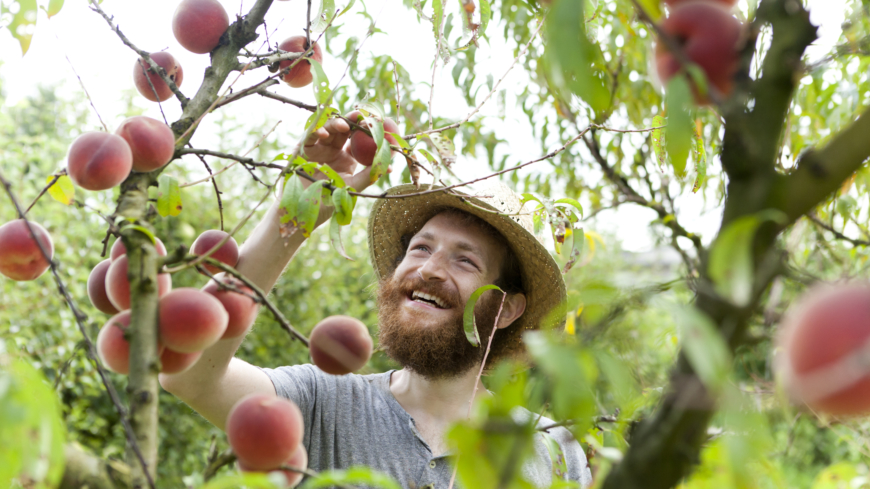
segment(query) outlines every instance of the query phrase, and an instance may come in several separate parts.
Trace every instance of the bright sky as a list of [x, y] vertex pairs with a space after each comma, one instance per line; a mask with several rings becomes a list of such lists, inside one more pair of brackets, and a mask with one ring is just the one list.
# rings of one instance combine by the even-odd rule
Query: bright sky
[[[121, 122], [124, 109], [135, 92], [132, 82], [132, 71], [137, 56], [118, 39], [99, 15], [89, 10], [84, 0], [66, 2], [60, 14], [49, 20], [40, 12], [37, 30], [29, 52], [22, 58], [18, 44], [4, 28], [0, 33], [0, 74], [10, 104], [34, 92], [37, 84], [62, 84], [63, 89], [79, 97], [82, 92], [64, 55], [68, 56], [91, 96], [98, 111], [112, 131]], [[171, 31], [171, 18], [178, 0], [104, 0], [101, 7], [112, 16], [127, 37], [140, 48], [152, 51], [168, 49], [184, 68], [183, 92], [191, 97], [199, 85], [208, 62], [208, 55], [193, 55], [178, 45]], [[416, 82], [422, 99], [427, 99], [434, 47], [430, 24], [417, 22], [415, 14], [401, 6], [398, 0], [366, 0], [365, 6], [386, 34], [378, 34], [366, 42], [362, 53], [387, 53], [407, 70]], [[295, 141], [309, 113], [274, 101], [250, 97], [244, 102], [220, 109], [252, 125], [282, 121], [275, 134], [279, 141], [289, 146]], [[517, 163], [540, 157], [539, 143], [534, 140], [522, 114], [511, 118], [511, 111], [516, 111], [513, 94], [526, 80], [521, 70], [515, 70], [501, 85], [506, 89], [508, 117], [503, 121], [492, 118], [487, 120], [507, 142], [500, 150], [511, 155], [510, 162]], [[648, 210], [624, 205], [619, 211], [602, 213], [592, 228], [616, 234], [626, 249], [637, 251], [649, 249], [653, 243], [645, 225], [651, 218]], [[812, 60], [824, 56], [839, 37], [847, 0], [809, 0], [812, 21], [820, 27], [820, 38], [810, 50]], [[272, 43], [293, 35], [303, 34], [305, 19], [305, 0], [274, 2], [267, 18]], [[436, 78], [435, 111], [438, 116], [458, 120], [465, 116], [467, 109], [449, 71], [440, 70]], [[483, 43], [478, 54], [475, 71], [481, 80], [490, 73], [496, 81], [501, 77], [514, 58], [504, 46]], [[718, 216], [693, 214], [692, 209], [702, 209], [701, 195], [680, 196], [681, 220], [688, 229], [703, 232], [709, 240], [718, 225]], [[462, 177], [479, 176], [486, 172], [485, 162], [460, 155], [457, 173]], [[207, 119], [192, 141], [195, 147], [215, 147], [214, 125]], [[309, 102], [314, 101], [310, 88], [294, 89], [282, 84], [271, 89], [290, 98]], [[344, 69], [344, 64], [326, 55], [324, 65], [331, 83], [335, 84]], [[365, 32], [367, 25], [362, 18], [351, 13], [341, 19], [348, 23], [342, 32]], [[220, 0], [232, 17], [249, 8], [254, 0]], [[269, 73], [259, 70], [242, 77], [234, 87], [243, 88], [262, 80]], [[161, 119], [158, 107], [135, 94], [132, 103], [147, 110], [144, 114]], [[173, 99], [162, 104], [167, 117], [171, 122], [180, 116], [180, 108]], [[480, 114], [495, 115], [499, 112], [493, 99]], [[337, 6], [345, 5], [345, 0], [336, 0]], [[359, 9], [363, 2], [359, 0], [354, 8]]]

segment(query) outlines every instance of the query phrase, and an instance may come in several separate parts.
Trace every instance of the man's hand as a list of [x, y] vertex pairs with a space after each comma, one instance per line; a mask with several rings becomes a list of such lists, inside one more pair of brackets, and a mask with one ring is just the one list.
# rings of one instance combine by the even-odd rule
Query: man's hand
[[[367, 167], [358, 173], [353, 174], [360, 165], [345, 148], [348, 139], [351, 133], [349, 124], [345, 120], [338, 118], [328, 120], [322, 127], [313, 132], [305, 141], [301, 152], [305, 158], [311, 161], [328, 165], [340, 175], [348, 185], [358, 191], [362, 191], [371, 184], [370, 179], [371, 167]], [[326, 176], [318, 172], [314, 177], [325, 180]]]

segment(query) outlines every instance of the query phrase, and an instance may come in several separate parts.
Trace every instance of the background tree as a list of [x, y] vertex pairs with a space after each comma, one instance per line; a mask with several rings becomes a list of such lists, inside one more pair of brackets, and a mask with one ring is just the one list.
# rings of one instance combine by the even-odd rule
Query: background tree
[[[79, 204], [63, 209], [45, 198], [26, 215], [53, 232], [60, 281], [88, 317], [82, 330], [92, 339], [104, 319], [84, 300], [86, 275], [99, 260], [106, 234], [121, 234], [129, 250], [147, 249], [147, 235], [123, 230], [133, 224], [152, 230], [174, 251], [207, 228], [235, 229], [256, 202], [249, 188], [267, 189], [282, 174], [305, 171], [290, 142], [269, 135], [269, 127], [236, 122], [221, 112], [260, 96], [330, 117], [346, 113], [367, 97], [399, 121], [404, 141], [416, 145], [379, 183], [383, 188], [430, 172], [452, 185], [504, 171], [501, 177], [535, 196], [530, 205], [541, 228], [561, 250], [569, 284], [567, 330], [528, 337], [533, 369], [505, 365], [489, 376], [488, 385], [499, 396], [477, 407], [471, 420], [456, 427], [450, 437], [461, 452], [458, 475], [466, 487], [522, 486], [513, 461], [535, 433], [532, 427], [515, 423], [507, 414], [519, 403], [568, 425], [588, 449], [598, 483], [608, 487], [807, 486], [826, 465], [816, 483], [835, 477], [854, 479], [865, 469], [867, 421], [834, 419], [790, 408], [776, 395], [770, 358], [773, 336], [785, 307], [811, 282], [864, 277], [867, 239], [867, 116], [859, 117], [868, 105], [867, 36], [870, 25], [866, 3], [851, 1], [841, 40], [828, 57], [810, 64], [800, 62], [815, 33], [801, 4], [787, 0], [765, 0], [738, 8], [747, 30], [733, 92], [709, 108], [693, 108], [691, 89], [702, 90], [704, 83], [682, 75], [670, 82], [664, 96], [650, 75], [650, 49], [663, 13], [655, 2], [554, 2], [547, 6], [522, 1], [406, 4], [433, 33], [425, 46], [438, 53], [433, 72], [449, 71], [466, 107], [457, 118], [441, 117], [431, 94], [447, 88], [391, 62], [390, 55], [366, 51], [369, 34], [392, 30], [360, 3], [349, 7], [371, 25], [353, 29], [349, 15], [333, 16], [344, 5], [314, 5], [312, 35], [326, 28], [321, 44], [348, 76], [296, 99], [280, 94], [260, 58], [246, 56], [262, 43], [264, 14], [279, 5], [260, 0], [230, 26], [228, 39], [211, 54], [211, 69], [184, 108], [174, 125], [178, 157], [189, 153], [198, 117], [216, 121], [219, 144], [208, 150], [240, 164], [220, 183], [221, 205], [207, 184], [182, 189], [182, 213], [157, 217], [162, 201], [148, 202], [165, 171], [131, 175], [117, 192], [76, 192]], [[69, 434], [67, 474], [81, 467], [82, 456], [103, 459], [117, 485], [130, 470], [137, 485], [148, 485], [120, 421], [127, 416], [108, 399], [72, 313], [46, 277], [23, 285], [3, 279], [4, 377], [26, 387], [36, 382], [12, 357], [38, 368], [55, 386]], [[157, 387], [146, 342], [157, 302], [155, 292], [134, 294], [133, 375], [113, 378], [153, 477], [171, 486], [201, 484], [211, 461], [216, 463], [223, 436]], [[269, 298], [304, 335], [324, 315], [351, 314], [375, 328], [371, 283], [362, 227], [369, 199], [363, 198], [349, 231], [343, 231], [344, 252], [357, 260], [350, 263], [330, 249], [328, 229], [314, 236]], [[50, 88], [3, 111], [2, 176], [23, 206], [32, 202], [60, 167], [69, 141], [95, 124], [85, 104], [57, 98]], [[640, 258], [622, 256], [610, 235], [604, 251], [592, 230], [622, 205], [648, 209], [650, 230], [681, 259], [679, 270], [636, 265]], [[239, 355], [263, 366], [306, 362], [306, 351], [263, 312]], [[60, 477], [56, 448], [23, 460], [0, 450], [21, 484]], [[539, 144], [540, 157], [521, 161], [510, 154], [508, 121], [523, 120]], [[480, 59], [504, 44], [529, 83], [502, 82], [510, 64], [491, 74], [479, 70]], [[17, 390], [2, 396], [1, 426], [28, 427], [12, 407], [30, 405], [52, 418], [43, 398], [23, 399]], [[4, 2], [11, 15], [10, 31], [22, 38], [36, 2]], [[176, 183], [202, 177], [202, 162], [187, 156], [170, 164]], [[719, 222], [719, 231], [704, 235], [686, 222], [698, 214]], [[173, 275], [175, 286], [199, 286], [203, 278], [188, 269]], [[145, 252], [143, 280], [156, 278], [158, 262]], [[223, 91], [250, 59], [245, 84]], [[295, 133], [300, 136], [321, 118], [305, 115]], [[377, 354], [367, 368], [379, 372], [390, 364]], [[14, 206], [1, 207], [3, 222], [19, 217]], [[98, 213], [134, 218], [110, 225]], [[257, 144], [248, 161], [238, 154]], [[52, 459], [48, 472], [34, 461]]]

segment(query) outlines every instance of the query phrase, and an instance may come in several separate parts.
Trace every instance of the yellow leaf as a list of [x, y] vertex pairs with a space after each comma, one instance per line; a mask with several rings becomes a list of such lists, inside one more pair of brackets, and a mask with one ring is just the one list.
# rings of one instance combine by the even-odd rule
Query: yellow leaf
[[[48, 193], [53, 199], [65, 205], [71, 205], [74, 200], [75, 187], [70, 178], [66, 175], [62, 175], [56, 179], [58, 180], [48, 188]], [[48, 176], [45, 183], [51, 183], [55, 176]]]

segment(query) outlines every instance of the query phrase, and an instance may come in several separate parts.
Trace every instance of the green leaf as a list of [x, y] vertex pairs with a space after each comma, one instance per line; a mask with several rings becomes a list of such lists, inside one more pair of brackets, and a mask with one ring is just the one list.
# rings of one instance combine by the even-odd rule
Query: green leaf
[[442, 134], [438, 133], [434, 133], [434, 134], [427, 135], [434, 145], [441, 158], [441, 162], [445, 165], [448, 166], [456, 161], [455, 146], [452, 140], [451, 140]]
[[568, 89], [582, 99], [597, 113], [603, 112], [610, 106], [611, 100], [610, 92], [604, 83], [603, 56], [599, 46], [591, 42], [587, 37], [583, 1], [558, 1], [553, 3], [546, 20], [546, 57], [549, 62], [550, 73], [556, 85]]
[[683, 351], [698, 376], [708, 389], [715, 392], [719, 391], [727, 381], [731, 368], [732, 360], [730, 352], [722, 336], [711, 319], [706, 315], [694, 307], [677, 307], [674, 312], [680, 331]]
[[433, 0], [433, 14], [432, 18], [433, 26], [433, 30], [435, 39], [435, 43], [437, 44], [441, 31], [441, 24], [443, 20], [443, 8], [441, 0]]
[[12, 479], [19, 479], [25, 487], [44, 488], [57, 487], [64, 470], [64, 446], [66, 434], [59, 400], [41, 373], [24, 361], [10, 357], [0, 352], [0, 487], [22, 487], [18, 484], [12, 484]]
[[333, 107], [326, 107], [325, 109], [316, 111], [308, 118], [306, 122], [305, 127], [311, 127], [312, 132], [324, 126], [326, 122], [333, 114], [337, 114], [338, 110]]
[[178, 182], [175, 178], [162, 173], [158, 178], [158, 191], [157, 208], [158, 212], [162, 217], [171, 216], [176, 216], [180, 214], [183, 207], [181, 197], [181, 193]]
[[400, 485], [389, 476], [368, 467], [360, 466], [356, 466], [343, 470], [324, 471], [309, 479], [303, 484], [302, 489], [314, 489], [331, 487], [339, 485], [351, 485], [362, 486], [385, 489], [401, 489]]
[[313, 87], [316, 101], [322, 106], [318, 108], [318, 112], [325, 111], [327, 109], [321, 105], [326, 104], [331, 94], [331, 91], [329, 87], [329, 81], [320, 63], [316, 60], [312, 58], [307, 59], [311, 64], [311, 70], [313, 77]]
[[144, 234], [151, 240], [152, 244], [156, 246], [156, 237], [151, 230], [143, 226], [136, 224], [128, 226], [124, 230], [134, 230], [140, 232]]
[[474, 308], [478, 300], [483, 293], [490, 290], [498, 290], [504, 294], [504, 293], [498, 286], [490, 284], [478, 288], [470, 297], [466, 303], [463, 318], [463, 323], [466, 337], [473, 346], [480, 346], [480, 338], [476, 326], [474, 312]]
[[639, 0], [640, 4], [650, 17], [654, 21], [658, 21], [658, 19], [662, 17], [661, 4], [660, 0]]
[[335, 211], [334, 219], [342, 226], [350, 224], [355, 204], [355, 199], [348, 192], [345, 188], [338, 188], [333, 191], [332, 198], [333, 204]]
[[[65, 205], [70, 205], [73, 203], [75, 194], [75, 187], [70, 178], [66, 175], [60, 175], [57, 179], [48, 189], [49, 195], [55, 200]], [[51, 182], [54, 178], [54, 176], [49, 176], [46, 180], [47, 183]]]
[[298, 206], [304, 191], [305, 190], [300, 177], [294, 173], [290, 173], [285, 180], [280, 206], [279, 219], [282, 224], [290, 223], [293, 218], [298, 214]]
[[665, 147], [665, 133], [666, 119], [659, 114], [652, 119], [652, 126], [657, 128], [652, 131], [651, 138], [654, 151], [660, 169], [663, 169], [666, 162], [667, 155]]
[[[289, 194], [286, 190], [282, 198], [282, 208], [287, 213], [281, 216], [281, 222], [290, 224], [295, 230], [285, 229], [283, 234], [288, 235], [292, 234], [297, 230], [301, 230], [304, 237], [308, 238], [315, 227], [318, 218], [322, 200], [322, 189], [325, 181], [321, 180], [312, 183], [305, 189], [300, 192], [298, 187], [302, 186], [301, 181], [297, 178], [290, 181], [299, 181], [297, 188], [295, 183], [289, 185], [291, 188]], [[289, 204], [284, 207], [285, 197]], [[296, 198], [295, 203], [290, 202], [291, 198]]]
[[[36, 0], [15, 0], [19, 8], [18, 12], [13, 15], [8, 28], [14, 38], [18, 40], [22, 51], [22, 57], [29, 50], [37, 19], [37, 4]], [[0, 14], [11, 14], [5, 2], [0, 10]]]
[[314, 34], [319, 34], [326, 29], [336, 12], [334, 0], [321, 0], [321, 5], [316, 17], [311, 18], [311, 29], [312, 39]]
[[491, 6], [489, 0], [480, 0], [480, 25], [478, 29], [478, 36], [483, 37], [485, 33], [487, 27], [492, 17], [492, 11]]
[[749, 304], [751, 297], [754, 280], [754, 270], [752, 254], [752, 245], [758, 226], [767, 221], [773, 221], [779, 223], [786, 222], [787, 218], [785, 214], [778, 210], [768, 209], [755, 214], [741, 217], [728, 224], [720, 233], [714, 242], [709, 254], [708, 272], [715, 285], [715, 289], [720, 295], [741, 307]]
[[861, 475], [854, 464], [846, 462], [840, 462], [831, 465], [824, 469], [816, 478], [812, 485], [812, 489], [837, 489], [853, 486], [848, 482], [857, 478]]
[[325, 174], [329, 179], [331, 183], [337, 187], [342, 188], [346, 187], [346, 184], [343, 178], [333, 169], [327, 165], [322, 165], [318, 164], [316, 167], [317, 170]]
[[695, 170], [696, 176], [692, 191], [696, 193], [707, 179], [707, 159], [704, 141], [701, 136], [700, 126], [699, 125], [694, 133], [693, 154], [695, 165]]
[[381, 121], [385, 120], [386, 116], [385, 110], [381, 104], [375, 101], [367, 101], [356, 104], [355, 107], [362, 112], [364, 116], [373, 116], [377, 119]]
[[692, 119], [689, 112], [692, 98], [690, 88], [684, 76], [674, 76], [667, 85], [667, 102], [668, 116], [665, 145], [676, 176], [681, 177], [685, 175], [686, 164], [692, 145], [692, 138], [693, 128]]
[[338, 214], [335, 214], [330, 221], [329, 234], [331, 243], [333, 247], [341, 256], [350, 261], [354, 261], [351, 257], [347, 255], [341, 240], [341, 225], [338, 219]]
[[577, 200], [569, 198], [562, 198], [555, 201], [555, 204], [567, 204], [575, 208], [579, 212], [581, 217], [583, 216], [583, 210], [581, 204]]
[[400, 147], [404, 149], [410, 149], [410, 146], [407, 141], [404, 140], [399, 134], [391, 132], [387, 132], [385, 133], [390, 135], [396, 140], [396, 144]]
[[50, 0], [48, 7], [46, 11], [48, 18], [50, 18], [59, 13], [62, 8], [64, 4], [64, 0]]
[[339, 17], [343, 15], [349, 11], [355, 3], [356, 0], [349, 0], [348, 4], [341, 10], [337, 17]]

